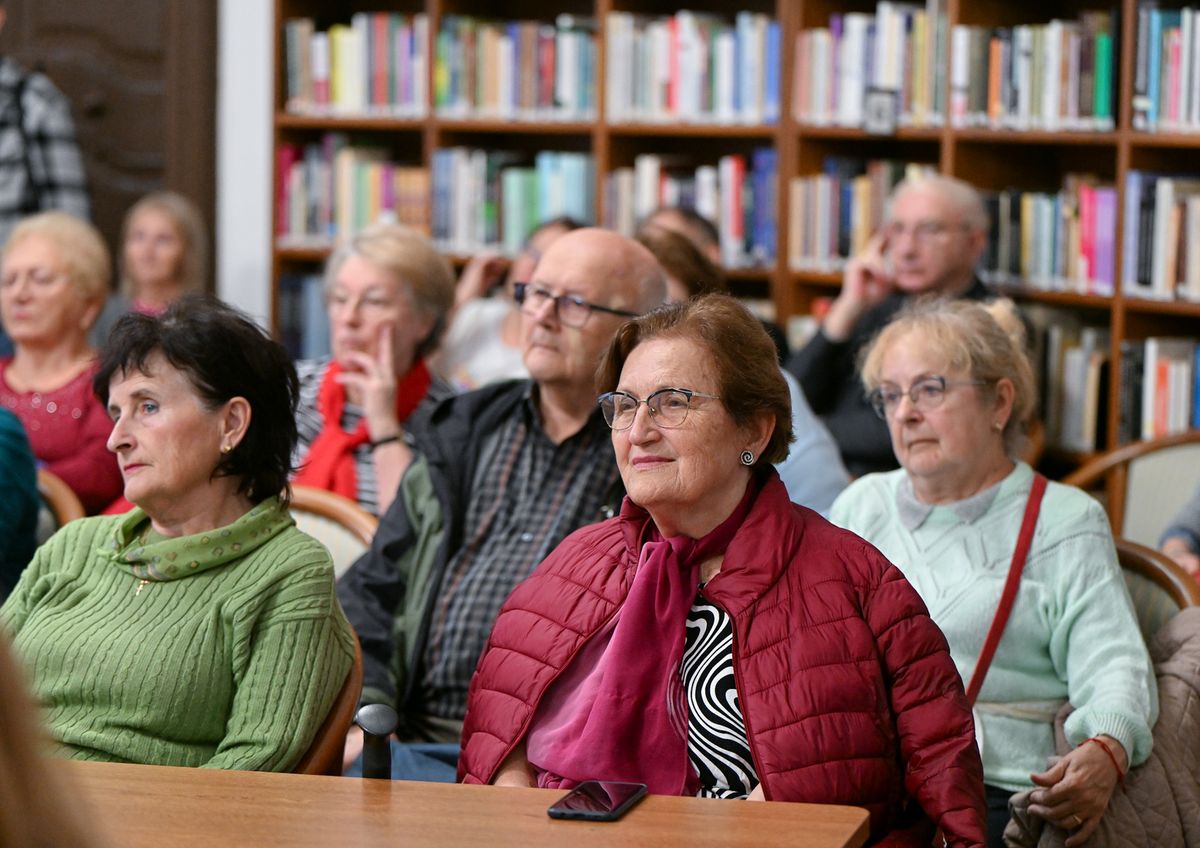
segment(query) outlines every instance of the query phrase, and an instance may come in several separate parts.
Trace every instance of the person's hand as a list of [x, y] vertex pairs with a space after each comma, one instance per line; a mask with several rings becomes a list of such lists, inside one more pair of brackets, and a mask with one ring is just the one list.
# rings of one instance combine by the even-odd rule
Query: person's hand
[[359, 725], [353, 724], [350, 728], [347, 734], [344, 748], [343, 761], [343, 773], [349, 769], [362, 753], [364, 745], [364, 733]]
[[822, 324], [823, 331], [830, 340], [839, 342], [848, 339], [858, 321], [866, 311], [883, 301], [893, 288], [893, 279], [887, 259], [887, 236], [881, 231], [873, 236], [862, 251], [848, 262], [844, 272], [841, 291], [832, 304]]
[[1109, 756], [1099, 744], [1093, 743], [1082, 744], [1054, 763], [1047, 771], [1030, 775], [1038, 788], [1031, 793], [1029, 812], [1051, 822], [1070, 833], [1064, 844], [1069, 848], [1083, 844], [1097, 827], [1127, 761], [1124, 749], [1114, 738], [1103, 737], [1122, 771], [1118, 772]]
[[1193, 552], [1187, 541], [1179, 537], [1170, 537], [1163, 543], [1161, 551], [1172, 559], [1189, 573], [1194, 576], [1200, 575], [1200, 556]]
[[490, 289], [502, 282], [510, 264], [507, 258], [497, 252], [483, 252], [473, 257], [464, 268], [459, 278], [455, 292], [455, 306], [459, 307], [471, 300], [486, 296]]
[[361, 351], [350, 351], [344, 356], [343, 370], [339, 377], [341, 383], [356, 393], [362, 406], [369, 436], [372, 441], [392, 436], [400, 431], [400, 424], [396, 416], [396, 399], [397, 385], [393, 352], [393, 328], [389, 323], [380, 328], [376, 355], [373, 357]]
[[761, 781], [747, 797], [747, 800], [752, 801], [766, 801], [763, 785]]

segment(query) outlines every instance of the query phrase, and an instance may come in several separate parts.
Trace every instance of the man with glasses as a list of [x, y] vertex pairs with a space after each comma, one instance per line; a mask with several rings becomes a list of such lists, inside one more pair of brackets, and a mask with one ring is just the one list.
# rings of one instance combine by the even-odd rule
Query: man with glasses
[[924, 295], [983, 299], [990, 295], [974, 271], [986, 245], [987, 219], [983, 203], [975, 189], [961, 180], [941, 175], [900, 182], [889, 199], [884, 225], [862, 252], [847, 263], [840, 292], [832, 303], [813, 339], [792, 357], [788, 368], [797, 378], [809, 403], [836, 439], [848, 472], [855, 476], [897, 467], [886, 427], [863, 395], [858, 377], [857, 357], [861, 348], [911, 299]]
[[[532, 379], [499, 383], [441, 401], [409, 426], [416, 457], [402, 479], [395, 501], [383, 518], [370, 551], [357, 561], [339, 582], [338, 596], [362, 644], [364, 659], [364, 702], [392, 704], [401, 716], [400, 744], [393, 743], [393, 777], [453, 781], [468, 684], [499, 608], [514, 587], [570, 532], [611, 515], [623, 495], [608, 428], [596, 403], [595, 371], [620, 323], [665, 301], [665, 279], [651, 253], [632, 240], [599, 229], [578, 229], [551, 243], [530, 278], [517, 286], [524, 362]], [[352, 734], [347, 747], [348, 758], [362, 742]]]

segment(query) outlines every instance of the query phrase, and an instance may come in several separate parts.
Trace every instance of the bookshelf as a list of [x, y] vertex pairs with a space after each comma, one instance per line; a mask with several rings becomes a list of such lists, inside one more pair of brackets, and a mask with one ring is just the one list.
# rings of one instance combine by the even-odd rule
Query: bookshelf
[[[685, 3], [660, 0], [534, 0], [519, 7], [521, 19], [595, 27], [594, 57], [578, 65], [595, 80], [594, 103], [576, 98], [573, 112], [530, 121], [528, 113], [477, 117], [427, 106], [420, 114], [302, 112], [288, 108], [287, 21], [311, 17], [317, 31], [350, 22], [354, 13], [394, 12], [427, 18], [425, 105], [437, 100], [436, 42], [446, 19], [456, 15], [508, 21], [512, 7], [484, 0], [276, 0], [274, 146], [316, 144], [326, 133], [342, 134], [347, 145], [379, 148], [395, 163], [432, 168], [435, 152], [452, 147], [508, 152], [531, 163], [541, 149], [588, 155], [592, 220], [603, 223], [611, 210], [610, 175], [649, 154], [697, 168], [732, 154], [750, 159], [756, 149], [770, 147], [778, 158], [771, 193], [776, 221], [773, 258], [729, 269], [730, 284], [738, 295], [769, 300], [780, 322], [810, 312], [818, 301], [835, 295], [841, 280], [836, 268], [797, 268], [791, 260], [791, 187], [795, 179], [817, 175], [830, 156], [922, 163], [971, 182], [984, 191], [1059, 192], [1067, 174], [1088, 175], [1116, 193], [1114, 263], [1119, 270], [1123, 264], [1127, 176], [1134, 171], [1199, 175], [1200, 132], [1179, 132], [1178, 127], [1198, 127], [1182, 119], [1153, 131], [1134, 129], [1134, 87], [1146, 72], [1138, 67], [1138, 0], [1118, 0], [1115, 7], [1079, 0], [923, 0], [915, 6], [931, 14], [922, 25], [927, 38], [936, 38], [935, 15], [944, 11], [946, 51], [953, 42], [955, 27], [1021, 28], [1051, 20], [1082, 21], [1093, 8], [1110, 12], [1115, 20], [1108, 75], [1114, 88], [1108, 125], [1100, 119], [1090, 131], [1076, 121], [1063, 131], [968, 125], [950, 119], [952, 63], [928, 52], [921, 72], [919, 118], [903, 118], [893, 131], [881, 135], [796, 114], [798, 38], [806, 31], [829, 26], [831, 15], [875, 14], [883, 4], [866, 0], [705, 0]], [[668, 17], [686, 7], [700, 20], [719, 15], [733, 26], [736, 11], [755, 13], [778, 27], [778, 118], [773, 122], [696, 123], [683, 120], [609, 120], [605, 89], [613, 47], [604, 38], [610, 13]], [[1111, 362], [1119, 364], [1123, 342], [1163, 335], [1200, 337], [1200, 302], [1155, 299], [1126, 292], [1118, 273], [1109, 295], [1084, 284], [1009, 279], [1002, 289], [1051, 324], [1061, 319], [1106, 330]], [[328, 253], [328, 245], [279, 242], [272, 245], [274, 292], [282, 275], [314, 272]], [[1116, 447], [1121, 368], [1106, 369], [1105, 437], [1097, 448]], [[1067, 465], [1084, 461], [1089, 451], [1061, 455]], [[276, 167], [273, 197], [279, 198], [281, 177]], [[928, 115], [939, 108], [945, 113], [940, 121]], [[936, 50], [936, 42], [924, 42], [924, 50]], [[278, 327], [278, 297], [272, 298]]]

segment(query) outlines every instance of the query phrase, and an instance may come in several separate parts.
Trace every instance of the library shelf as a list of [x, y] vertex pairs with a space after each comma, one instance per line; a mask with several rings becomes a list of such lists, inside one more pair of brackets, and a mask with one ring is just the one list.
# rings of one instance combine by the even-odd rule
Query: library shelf
[[1117, 133], [1109, 131], [1056, 131], [974, 128], [957, 128], [950, 131], [954, 139], [961, 142], [1025, 145], [1106, 146], [1115, 147], [1118, 137]]
[[774, 125], [762, 125], [707, 123], [699, 122], [693, 123], [665, 122], [628, 122], [612, 123], [607, 125], [607, 132], [613, 136], [703, 137], [720, 138], [739, 138], [769, 140], [777, 133], [778, 127]]
[[426, 118], [404, 119], [385, 116], [367, 115], [321, 115], [286, 112], [277, 113], [275, 119], [276, 126], [281, 129], [328, 131], [354, 131], [391, 132], [420, 131], [426, 127]]

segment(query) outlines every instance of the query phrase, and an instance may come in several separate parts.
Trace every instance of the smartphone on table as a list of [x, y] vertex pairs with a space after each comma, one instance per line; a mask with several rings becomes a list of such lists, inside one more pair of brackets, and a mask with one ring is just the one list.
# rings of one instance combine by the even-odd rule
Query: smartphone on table
[[578, 819], [596, 821], [615, 821], [647, 794], [647, 786], [641, 783], [589, 780], [582, 782], [548, 808], [548, 815], [553, 818], [564, 819]]

